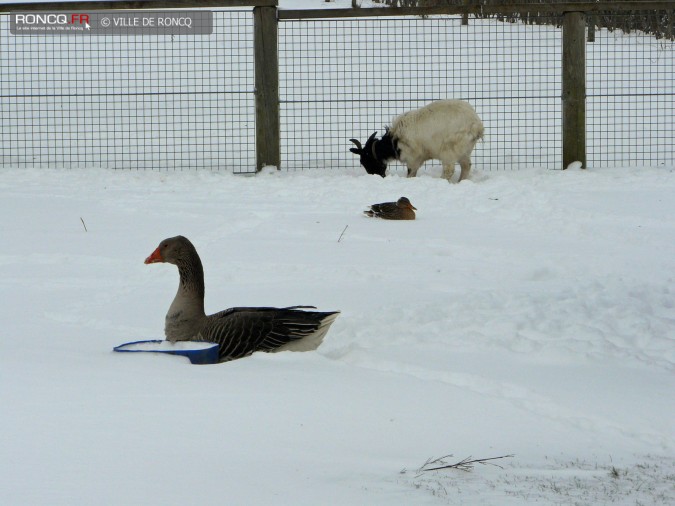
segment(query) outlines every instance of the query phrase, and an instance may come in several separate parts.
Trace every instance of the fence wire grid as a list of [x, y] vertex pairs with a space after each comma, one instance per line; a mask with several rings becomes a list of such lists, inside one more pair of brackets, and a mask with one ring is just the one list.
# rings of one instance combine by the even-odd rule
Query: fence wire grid
[[587, 158], [590, 167], [609, 166], [675, 166], [675, 40], [660, 39], [638, 31], [628, 34], [618, 31], [596, 30], [595, 41], [586, 43], [587, 63]]
[[[279, 19], [278, 55], [281, 134], [281, 168], [290, 170], [327, 169], [362, 171], [357, 157], [349, 152], [351, 137], [363, 143], [374, 130], [381, 133], [396, 115], [434, 100], [450, 98], [468, 100], [485, 123], [485, 139], [474, 148], [473, 166], [482, 170], [515, 169], [526, 167], [562, 168], [561, 29], [554, 25], [527, 24], [472, 18], [463, 26], [460, 15], [394, 18]], [[9, 34], [9, 15], [0, 13], [0, 167], [88, 167], [154, 169], [220, 169], [238, 173], [255, 172], [255, 85], [252, 10], [215, 10], [213, 35], [171, 36], [136, 35], [87, 38], [68, 36], [16, 36]], [[675, 165], [675, 42], [644, 34], [596, 29], [594, 41], [586, 43], [587, 101], [587, 157], [589, 167]], [[422, 170], [441, 172], [440, 164], [428, 162]], [[392, 163], [389, 171], [405, 174], [405, 167]]]
[[117, 35], [90, 37], [59, 35], [10, 35], [8, 15], [0, 15], [0, 164], [18, 167], [93, 167], [139, 169], [226, 169], [236, 173], [255, 171], [255, 144], [253, 38], [253, 16], [250, 11], [215, 11], [213, 35]]
[[[485, 139], [474, 149], [473, 166], [488, 170], [531, 166], [561, 168], [561, 86], [560, 29], [553, 27], [472, 19], [467, 26], [461, 24], [461, 16], [434, 16], [427, 18], [374, 18], [319, 20], [281, 20], [279, 30], [281, 126], [283, 168], [289, 169], [321, 167], [340, 169], [358, 167], [358, 157], [348, 152], [351, 137], [363, 143], [374, 130], [380, 134], [396, 115], [438, 99], [462, 99], [472, 104], [485, 124]], [[428, 161], [422, 170], [440, 171], [440, 164]], [[391, 164], [389, 171], [405, 171], [401, 165]]]

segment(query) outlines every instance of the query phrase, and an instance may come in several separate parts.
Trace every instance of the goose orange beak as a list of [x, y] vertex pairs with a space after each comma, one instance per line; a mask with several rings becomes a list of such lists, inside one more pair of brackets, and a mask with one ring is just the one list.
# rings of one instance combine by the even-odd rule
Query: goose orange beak
[[152, 254], [145, 259], [144, 263], [147, 264], [162, 262], [164, 261], [161, 255], [159, 247], [158, 248], [154, 250]]

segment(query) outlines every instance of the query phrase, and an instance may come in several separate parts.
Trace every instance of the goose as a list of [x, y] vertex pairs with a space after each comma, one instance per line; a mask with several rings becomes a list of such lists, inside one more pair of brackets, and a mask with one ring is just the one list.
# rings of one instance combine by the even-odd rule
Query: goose
[[190, 340], [214, 342], [219, 344], [219, 361], [224, 362], [248, 356], [257, 351], [269, 352], [286, 350], [305, 351], [316, 349], [321, 343], [330, 326], [339, 315], [339, 311], [326, 312], [310, 311], [305, 309], [317, 309], [313, 306], [294, 306], [281, 308], [269, 307], [233, 307], [208, 316], [204, 312], [205, 283], [202, 262], [194, 246], [184, 235], [165, 239], [158, 246], [145, 260], [145, 264], [164, 262], [177, 265], [180, 279], [177, 293], [165, 317], [165, 335], [167, 340], [172, 342]]
[[416, 209], [406, 197], [400, 197], [397, 202], [390, 202], [375, 204], [371, 205], [369, 209], [363, 212], [364, 214], [370, 217], [375, 217], [392, 220], [415, 220], [415, 211]]

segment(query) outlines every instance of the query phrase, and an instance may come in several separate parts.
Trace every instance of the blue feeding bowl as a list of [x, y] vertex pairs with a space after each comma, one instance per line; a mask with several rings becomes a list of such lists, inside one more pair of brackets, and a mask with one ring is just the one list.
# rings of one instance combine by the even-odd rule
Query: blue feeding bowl
[[162, 353], [166, 354], [184, 356], [188, 358], [192, 364], [213, 364], [218, 363], [219, 353], [219, 347], [217, 343], [198, 341], [179, 341], [175, 343], [163, 340], [147, 340], [126, 343], [113, 348], [115, 352], [128, 352], [135, 353], [139, 352]]

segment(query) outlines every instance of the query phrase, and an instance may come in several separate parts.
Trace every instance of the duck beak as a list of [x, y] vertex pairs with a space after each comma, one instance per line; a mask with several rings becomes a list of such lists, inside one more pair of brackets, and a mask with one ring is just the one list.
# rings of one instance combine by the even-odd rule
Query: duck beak
[[162, 262], [164, 262], [163, 258], [162, 258], [159, 247], [154, 250], [152, 254], [145, 259], [144, 263], [147, 264]]

